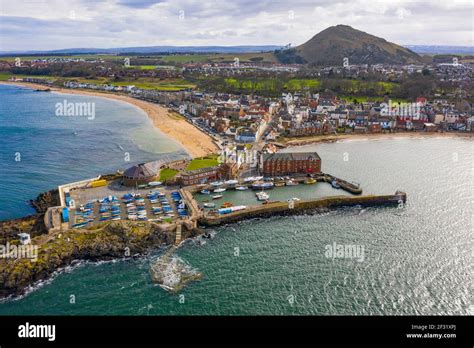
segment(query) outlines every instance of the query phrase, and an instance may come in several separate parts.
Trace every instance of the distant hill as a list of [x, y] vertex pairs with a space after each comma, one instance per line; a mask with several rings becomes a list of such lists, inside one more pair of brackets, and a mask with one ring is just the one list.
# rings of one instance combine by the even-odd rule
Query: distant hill
[[20, 51], [0, 52], [1, 55], [22, 54], [60, 54], [64, 55], [85, 54], [129, 54], [134, 53], [138, 54], [183, 53], [245, 53], [270, 52], [280, 48], [282, 46], [270, 45], [254, 46], [250, 45], [244, 46], [160, 46], [138, 47], [106, 48], [75, 48], [44, 51]]
[[349, 58], [349, 64], [374, 64], [378, 63], [395, 64], [401, 64], [418, 63], [422, 60], [419, 55], [408, 49], [380, 38], [358, 30], [346, 25], [336, 25], [328, 28], [319, 33], [305, 43], [292, 49], [279, 51], [276, 54], [279, 60], [284, 63], [306, 63], [324, 66], [333, 65], [342, 65], [345, 57]]

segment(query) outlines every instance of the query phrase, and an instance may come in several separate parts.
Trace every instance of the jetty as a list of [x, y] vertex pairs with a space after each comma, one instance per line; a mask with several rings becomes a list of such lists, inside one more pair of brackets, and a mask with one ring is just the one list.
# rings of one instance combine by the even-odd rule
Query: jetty
[[332, 196], [311, 200], [296, 201], [289, 204], [289, 202], [274, 202], [258, 206], [250, 206], [245, 209], [223, 215], [213, 211], [200, 214], [198, 220], [198, 224], [204, 226], [216, 226], [241, 221], [246, 219], [271, 217], [275, 215], [280, 216], [312, 213], [329, 209], [358, 206], [366, 207], [371, 206], [403, 206], [406, 202], [407, 196], [405, 192], [398, 191], [392, 195], [371, 195], [351, 197], [352, 196]]

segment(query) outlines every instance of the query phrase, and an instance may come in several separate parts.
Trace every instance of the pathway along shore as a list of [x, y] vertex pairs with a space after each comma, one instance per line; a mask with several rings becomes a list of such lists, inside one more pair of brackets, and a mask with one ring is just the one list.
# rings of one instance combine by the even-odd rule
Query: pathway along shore
[[[141, 100], [121, 94], [102, 92], [52, 87], [50, 87], [51, 92], [56, 92], [66, 94], [73, 94], [107, 98], [129, 103], [143, 110], [152, 121], [154, 126], [166, 135], [180, 143], [192, 158], [201, 157], [218, 152], [218, 148], [211, 137], [198, 129], [177, 113], [172, 112], [162, 105]], [[46, 89], [47, 87], [39, 84], [16, 82], [2, 82], [0, 84], [20, 86], [35, 89]]]

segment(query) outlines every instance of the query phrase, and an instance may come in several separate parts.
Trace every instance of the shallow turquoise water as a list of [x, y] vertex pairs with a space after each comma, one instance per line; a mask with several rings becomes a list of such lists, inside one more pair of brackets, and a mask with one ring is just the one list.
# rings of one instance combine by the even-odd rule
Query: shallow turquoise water
[[[28, 206], [27, 201], [42, 192], [56, 187], [61, 184], [84, 179], [126, 168], [136, 163], [154, 160], [166, 155], [171, 158], [186, 155], [180, 146], [153, 128], [151, 122], [143, 111], [127, 103], [96, 97], [38, 92], [28, 88], [0, 85], [0, 156], [2, 180], [0, 182], [0, 220], [23, 216], [35, 212]], [[95, 103], [95, 118], [81, 117], [66, 117], [56, 116], [56, 103], [63, 103], [65, 99], [68, 102], [84, 102]]]
[[[319, 215], [309, 215], [253, 220], [214, 229], [215, 237], [205, 242], [189, 241], [177, 251], [177, 255], [195, 269], [203, 273], [203, 279], [190, 285], [179, 294], [171, 294], [152, 284], [149, 275], [149, 265], [159, 252], [142, 259], [109, 263], [80, 265], [64, 272], [20, 300], [0, 304], [0, 314], [116, 314], [149, 315], [218, 314], [222, 315], [297, 314], [329, 315], [334, 314], [469, 314], [473, 234], [472, 215], [474, 198], [473, 167], [473, 142], [467, 139], [430, 139], [389, 139], [374, 141], [349, 141], [308, 147], [320, 153], [324, 171], [360, 183], [367, 193], [393, 193], [398, 189], [406, 191], [409, 198], [404, 208], [359, 208], [343, 209]], [[325, 257], [326, 246], [334, 243], [364, 246], [364, 261]], [[70, 294], [75, 294], [76, 304], [69, 304]], [[301, 186], [316, 193], [317, 187]], [[277, 188], [269, 193], [276, 195]]]

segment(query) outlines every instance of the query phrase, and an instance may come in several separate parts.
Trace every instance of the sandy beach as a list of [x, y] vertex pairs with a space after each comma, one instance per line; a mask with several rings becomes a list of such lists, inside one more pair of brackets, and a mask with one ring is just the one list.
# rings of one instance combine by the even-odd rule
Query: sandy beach
[[[50, 91], [55, 92], [69, 94], [76, 94], [107, 98], [121, 101], [129, 103], [145, 111], [153, 123], [155, 127], [168, 136], [180, 143], [183, 147], [193, 158], [206, 156], [206, 155], [218, 152], [218, 148], [215, 144], [212, 138], [185, 120], [185, 118], [176, 113], [170, 111], [166, 108], [158, 104], [147, 102], [124, 95], [112, 93], [71, 89], [52, 87]], [[0, 82], [3, 84], [15, 85], [37, 89], [46, 89], [46, 86], [32, 83], [12, 82]]]
[[446, 132], [442, 133], [436, 132], [395, 132], [397, 133], [353, 134], [323, 135], [310, 137], [292, 138], [285, 138], [279, 143], [281, 143], [287, 146], [300, 146], [312, 144], [332, 142], [340, 141], [361, 140], [395, 139], [406, 138], [416, 139], [417, 138], [427, 138], [456, 137], [470, 139], [474, 139], [474, 133]]

